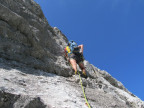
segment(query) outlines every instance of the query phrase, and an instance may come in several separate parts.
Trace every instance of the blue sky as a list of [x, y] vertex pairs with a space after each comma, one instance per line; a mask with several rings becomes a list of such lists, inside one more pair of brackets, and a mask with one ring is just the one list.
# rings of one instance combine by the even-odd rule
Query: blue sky
[[144, 0], [35, 0], [41, 7], [49, 23], [53, 27], [57, 27], [66, 35], [68, 39], [74, 40], [79, 44], [84, 44], [84, 56], [89, 62], [102, 70], [105, 70], [118, 80], [123, 83], [126, 88], [134, 94], [143, 100], [144, 100], [144, 92], [143, 94], [144, 88]]

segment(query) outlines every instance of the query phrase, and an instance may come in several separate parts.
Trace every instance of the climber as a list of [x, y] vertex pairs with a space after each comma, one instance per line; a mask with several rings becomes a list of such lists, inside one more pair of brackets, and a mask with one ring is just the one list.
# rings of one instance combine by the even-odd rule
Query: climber
[[70, 41], [69, 41], [65, 49], [65, 56], [70, 63], [75, 72], [76, 75], [77, 73], [77, 63], [81, 69], [83, 73], [84, 77], [86, 77], [86, 72], [83, 61], [84, 61], [83, 54], [83, 45], [79, 45], [78, 47], [77, 43], [72, 40]]

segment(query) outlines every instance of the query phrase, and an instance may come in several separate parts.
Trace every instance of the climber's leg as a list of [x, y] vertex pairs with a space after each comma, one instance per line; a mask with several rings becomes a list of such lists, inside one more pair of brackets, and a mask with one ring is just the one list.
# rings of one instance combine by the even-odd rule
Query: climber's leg
[[75, 72], [76, 75], [77, 73], [77, 64], [75, 59], [71, 58], [70, 57], [70, 61], [71, 65]]
[[84, 65], [84, 64], [85, 63], [81, 62], [78, 64], [82, 71], [85, 76], [86, 76], [86, 71]]

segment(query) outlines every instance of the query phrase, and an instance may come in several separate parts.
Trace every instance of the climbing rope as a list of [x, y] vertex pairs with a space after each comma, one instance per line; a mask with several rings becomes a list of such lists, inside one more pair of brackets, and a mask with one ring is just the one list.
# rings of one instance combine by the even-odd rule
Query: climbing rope
[[88, 108], [92, 108], [91, 107], [88, 102], [86, 97], [84, 89], [82, 84], [82, 80], [79, 72], [78, 72], [80, 80], [81, 86], [85, 100], [88, 107]]
[[[77, 72], [74, 73], [76, 74], [78, 72], [81, 85], [81, 86], [83, 93], [86, 103], [86, 105], [89, 107], [87, 108], [91, 108], [91, 106], [90, 106], [86, 97], [84, 89], [82, 84], [82, 80], [79, 72], [78, 70]], [[73, 66], [69, 63], [71, 67]]]

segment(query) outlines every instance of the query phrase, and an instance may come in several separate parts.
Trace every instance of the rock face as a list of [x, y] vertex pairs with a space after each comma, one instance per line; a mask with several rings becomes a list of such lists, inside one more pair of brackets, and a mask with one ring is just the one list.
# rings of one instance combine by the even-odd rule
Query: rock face
[[[63, 58], [61, 58], [61, 53], [62, 49], [65, 44], [66, 37], [64, 35], [60, 37], [58, 31], [49, 26], [49, 25], [40, 8], [34, 1], [30, 0], [1, 0], [0, 3], [0, 52], [0, 56], [6, 59], [13, 60], [26, 64], [31, 67], [44, 70], [44, 71], [48, 71], [52, 73], [55, 73], [59, 75], [69, 76], [70, 75], [70, 71]], [[59, 62], [65, 64], [60, 66]], [[65, 66], [62, 68], [60, 67]]]
[[[41, 10], [39, 5], [32, 0], [1, 0], [0, 3], [0, 108], [87, 108], [81, 87], [79, 77], [78, 75], [72, 75], [73, 73], [71, 68], [63, 56], [63, 50], [67, 43], [67, 39], [63, 33], [56, 27], [52, 28], [48, 23]], [[137, 97], [131, 93], [124, 87], [122, 83], [118, 81], [105, 71], [99, 69], [94, 66], [87, 61], [84, 61], [85, 66], [89, 77], [86, 79], [82, 77], [83, 84], [88, 101], [92, 108], [144, 108], [144, 102]]]

